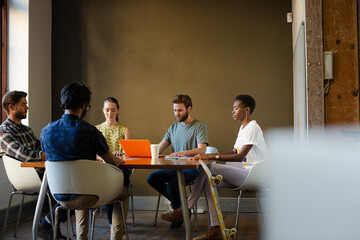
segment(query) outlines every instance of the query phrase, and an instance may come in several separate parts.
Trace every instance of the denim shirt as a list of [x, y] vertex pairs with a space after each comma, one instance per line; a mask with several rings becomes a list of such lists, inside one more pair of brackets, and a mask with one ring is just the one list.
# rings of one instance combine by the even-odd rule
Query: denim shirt
[[[101, 132], [94, 126], [88, 123], [83, 121], [77, 116], [69, 114], [63, 114], [62, 118], [54, 122], [48, 124], [42, 131], [40, 136], [42, 149], [46, 154], [46, 160], [52, 161], [77, 160], [81, 159], [96, 160], [96, 155], [103, 155], [108, 152], [109, 148], [105, 139]], [[76, 195], [68, 195], [56, 194], [55, 198], [60, 201], [72, 199]], [[123, 169], [124, 177], [124, 185], [129, 186], [129, 181], [130, 171], [127, 169]]]
[[83, 121], [77, 116], [69, 114], [64, 114], [61, 119], [48, 124], [41, 132], [41, 146], [43, 151], [46, 152], [46, 160], [54, 161], [75, 160], [83, 159], [96, 160], [96, 155], [104, 155], [109, 149], [105, 139], [100, 131], [95, 126]]

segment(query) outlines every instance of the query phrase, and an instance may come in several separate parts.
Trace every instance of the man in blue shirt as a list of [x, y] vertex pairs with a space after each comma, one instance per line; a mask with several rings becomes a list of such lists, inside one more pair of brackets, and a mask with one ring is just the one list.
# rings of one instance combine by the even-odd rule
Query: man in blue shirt
[[[41, 137], [41, 144], [42, 148], [46, 153], [46, 159], [49, 161], [77, 160], [82, 159], [96, 160], [96, 155], [98, 155], [108, 163], [113, 165], [118, 166], [124, 163], [122, 159], [115, 157], [109, 149], [105, 139], [101, 133], [96, 127], [82, 120], [86, 113], [91, 108], [90, 101], [91, 93], [88, 87], [83, 83], [77, 82], [64, 87], [61, 92], [61, 107], [65, 110], [62, 118], [54, 122], [50, 123], [42, 130]], [[115, 204], [113, 212], [113, 219], [111, 233], [111, 239], [122, 239], [123, 229], [123, 225], [121, 215], [120, 204]], [[84, 211], [77, 211], [76, 217], [77, 239], [87, 239], [89, 216], [88, 212]], [[119, 197], [120, 200], [128, 198], [128, 191], [126, 186]]]

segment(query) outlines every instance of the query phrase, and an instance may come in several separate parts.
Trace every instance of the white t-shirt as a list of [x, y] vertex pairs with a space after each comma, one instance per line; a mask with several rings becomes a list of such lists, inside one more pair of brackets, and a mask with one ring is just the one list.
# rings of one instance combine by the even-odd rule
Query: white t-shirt
[[[239, 152], [244, 145], [254, 145], [249, 152], [246, 157], [246, 163], [253, 164], [261, 161], [265, 159], [266, 155], [267, 149], [263, 135], [263, 133], [260, 127], [255, 120], [251, 120], [245, 128], [241, 125], [234, 147]], [[242, 167], [244, 163], [240, 162], [227, 162], [226, 164], [231, 166]]]

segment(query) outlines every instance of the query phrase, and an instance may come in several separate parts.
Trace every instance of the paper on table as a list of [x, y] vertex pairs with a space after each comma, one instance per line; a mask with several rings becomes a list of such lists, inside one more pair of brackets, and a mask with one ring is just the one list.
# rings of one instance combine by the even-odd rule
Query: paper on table
[[190, 158], [192, 157], [185, 157], [187, 156], [179, 157], [169, 157], [169, 155], [167, 155], [166, 157], [165, 155], [165, 160], [188, 160]]

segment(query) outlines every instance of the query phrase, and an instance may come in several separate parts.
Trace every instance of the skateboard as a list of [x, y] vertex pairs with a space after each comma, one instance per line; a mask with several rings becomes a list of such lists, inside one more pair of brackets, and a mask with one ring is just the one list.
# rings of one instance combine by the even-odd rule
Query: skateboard
[[218, 198], [215, 190], [215, 186], [219, 184], [222, 180], [222, 176], [221, 175], [213, 176], [212, 175], [209, 169], [205, 163], [201, 160], [199, 160], [199, 162], [205, 173], [208, 180], [209, 185], [211, 192], [217, 215], [219, 221], [222, 234], [224, 240], [236, 239], [237, 230], [234, 228], [230, 229], [226, 229], [219, 204]]

